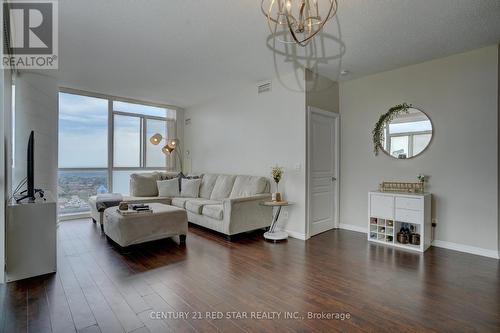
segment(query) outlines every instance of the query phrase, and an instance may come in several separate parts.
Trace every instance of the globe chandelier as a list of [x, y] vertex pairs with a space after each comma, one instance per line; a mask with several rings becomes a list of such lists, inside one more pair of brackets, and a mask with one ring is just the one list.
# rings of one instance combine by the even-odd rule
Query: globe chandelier
[[[275, 38], [284, 43], [291, 44], [295, 43], [303, 47], [307, 46], [310, 40], [316, 36], [323, 28], [327, 21], [333, 18], [337, 12], [338, 5], [336, 0], [262, 0], [261, 5], [261, 10], [266, 17], [270, 29]], [[285, 38], [280, 38], [281, 34], [277, 35], [280, 29], [287, 29], [289, 33]]]

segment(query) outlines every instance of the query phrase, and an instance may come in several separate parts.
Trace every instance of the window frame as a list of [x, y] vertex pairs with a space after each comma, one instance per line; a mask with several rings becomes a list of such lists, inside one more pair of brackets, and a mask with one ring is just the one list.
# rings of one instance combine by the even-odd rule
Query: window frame
[[[63, 87], [59, 87], [59, 93], [63, 93], [83, 96], [104, 99], [108, 101], [108, 111], [107, 151], [107, 167], [99, 168], [58, 168], [58, 171], [107, 171], [108, 187], [109, 191], [113, 193], [113, 171], [156, 171], [163, 168], [167, 171], [171, 171], [175, 169], [175, 160], [166, 156], [164, 166], [148, 167], [146, 165], [147, 144], [148, 140], [147, 135], [147, 119], [166, 121], [167, 131], [172, 133], [171, 138], [177, 138], [177, 113], [183, 110], [175, 106], [150, 102], [104, 94]], [[114, 115], [139, 117], [141, 130], [140, 157], [140, 167], [114, 167]], [[113, 110], [113, 101], [117, 101], [167, 109], [177, 112], [174, 117], [168, 115], [168, 113], [163, 117], [146, 115]], [[63, 214], [59, 216], [70, 216], [74, 215], [79, 217], [83, 214]]]
[[392, 149], [391, 145], [392, 143], [392, 138], [398, 137], [402, 137], [407, 136], [408, 138], [408, 156], [414, 156], [413, 153], [413, 141], [414, 143], [413, 137], [416, 135], [431, 135], [431, 137], [433, 132], [432, 130], [428, 131], [408, 132], [404, 132], [393, 134], [389, 134], [388, 128], [386, 131], [386, 137], [388, 138], [386, 141], [386, 148], [390, 155], [393, 156], [391, 151]]
[[[164, 117], [150, 116], [113, 110], [112, 115], [112, 130], [113, 150], [114, 148], [114, 124], [115, 116], [131, 117], [140, 119], [140, 134], [141, 138], [139, 155], [140, 165], [139, 167], [118, 167], [114, 165], [114, 150], [112, 156], [113, 169], [118, 170], [132, 170], [137, 168], [140, 169], [150, 169], [157, 170], [160, 168], [165, 167], [169, 170], [173, 169], [172, 168], [171, 158], [169, 156], [165, 156], [165, 166], [157, 166], [147, 167], [147, 144], [149, 140], [147, 136], [147, 124], [148, 120], [153, 120], [162, 121], [166, 123], [167, 129], [166, 128], [168, 134], [169, 130], [169, 122], [173, 123], [174, 133], [175, 133], [175, 127], [176, 122], [172, 118]], [[176, 137], [176, 134], [172, 137]]]

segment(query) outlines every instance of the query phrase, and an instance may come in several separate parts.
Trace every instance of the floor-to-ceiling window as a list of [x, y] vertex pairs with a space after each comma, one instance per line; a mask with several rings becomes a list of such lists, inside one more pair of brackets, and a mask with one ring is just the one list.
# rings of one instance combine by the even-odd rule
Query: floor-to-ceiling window
[[175, 123], [176, 113], [174, 109], [142, 102], [134, 102], [125, 101], [109, 96], [95, 95], [63, 90], [59, 96], [59, 161], [58, 196], [59, 214], [65, 215], [89, 212], [88, 198], [94, 194], [110, 192], [127, 194], [129, 190], [129, 175], [142, 170], [162, 170], [175, 168], [171, 161], [161, 151], [161, 146], [154, 146], [149, 141], [149, 136], [159, 132], [165, 137], [175, 137]]

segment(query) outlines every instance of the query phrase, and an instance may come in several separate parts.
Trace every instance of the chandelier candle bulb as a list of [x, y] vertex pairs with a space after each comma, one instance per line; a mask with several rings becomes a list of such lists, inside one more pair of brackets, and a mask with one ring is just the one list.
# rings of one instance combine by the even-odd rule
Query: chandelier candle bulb
[[278, 31], [280, 27], [286, 29], [291, 37], [291, 39], [286, 38], [282, 39], [278, 38], [281, 43], [295, 43], [303, 47], [305, 47], [313, 37], [317, 35], [323, 28], [327, 21], [334, 17], [337, 12], [338, 5], [336, 0], [262, 0], [261, 5], [262, 12], [266, 16], [271, 33], [276, 38], [283, 31]]

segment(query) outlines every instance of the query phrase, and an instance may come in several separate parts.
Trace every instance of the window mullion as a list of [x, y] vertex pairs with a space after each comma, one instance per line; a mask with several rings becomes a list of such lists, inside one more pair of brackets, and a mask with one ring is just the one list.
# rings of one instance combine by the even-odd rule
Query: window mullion
[[113, 194], [113, 178], [114, 156], [114, 122], [113, 107], [113, 103], [112, 99], [108, 99], [108, 164], [107, 168], [108, 174], [108, 182], [109, 192]]
[[146, 144], [147, 137], [146, 139], [147, 131], [147, 124], [146, 119], [145, 117], [141, 117], [141, 132], [142, 130], [141, 137], [141, 141], [142, 139], [141, 146], [141, 160], [142, 164], [141, 167], [144, 168], [146, 167]]
[[408, 152], [409, 156], [413, 156], [413, 135], [411, 134], [409, 135], [408, 136]]

